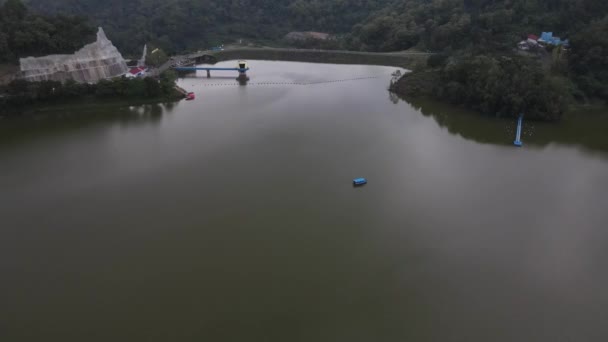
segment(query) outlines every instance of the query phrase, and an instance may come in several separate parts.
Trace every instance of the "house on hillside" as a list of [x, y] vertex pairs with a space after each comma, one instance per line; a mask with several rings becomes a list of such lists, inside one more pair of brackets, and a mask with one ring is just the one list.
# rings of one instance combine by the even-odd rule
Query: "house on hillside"
[[146, 68], [142, 66], [143, 67], [138, 67], [132, 68], [124, 75], [128, 78], [134, 78], [141, 77], [145, 76], [147, 70]]
[[528, 35], [526, 40], [522, 40], [522, 41], [518, 43], [518, 49], [523, 51], [527, 51], [535, 49], [540, 47], [555, 46], [562, 46], [569, 47], [569, 40], [563, 40], [559, 37], [555, 37], [552, 32], [542, 32], [540, 37], [536, 35], [532, 34]]
[[559, 37], [553, 36], [553, 32], [542, 32], [540, 39], [538, 39], [538, 42], [542, 44], [546, 45], [561, 46], [559, 45], [569, 46], [569, 40], [567, 39], [563, 40]]
[[529, 34], [526, 40], [522, 40], [522, 41], [518, 43], [518, 49], [524, 51], [529, 51], [529, 50], [537, 48], [539, 45], [538, 41], [539, 37], [533, 34]]

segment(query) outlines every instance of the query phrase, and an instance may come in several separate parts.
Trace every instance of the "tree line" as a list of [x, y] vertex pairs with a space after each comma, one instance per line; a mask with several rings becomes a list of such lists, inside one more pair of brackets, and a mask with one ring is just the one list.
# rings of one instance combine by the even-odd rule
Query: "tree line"
[[[213, 46], [226, 40], [245, 39], [277, 41], [290, 31], [322, 31], [336, 34], [337, 40], [295, 42], [301, 46], [372, 51], [394, 51], [412, 49], [435, 52], [440, 55], [429, 62], [429, 68], [436, 72], [435, 82], [431, 94], [441, 94], [442, 99], [466, 105], [492, 115], [514, 115], [526, 109], [541, 118], [558, 118], [565, 110], [569, 101], [608, 100], [608, 2], [604, 0], [395, 0], [274, 0], [110, 0], [103, 2], [95, 0], [27, 0], [28, 4], [37, 14], [28, 13], [20, 0], [6, 0], [0, 15], [0, 50], [5, 61], [27, 54], [41, 54], [71, 50], [81, 47], [92, 31], [88, 25], [103, 26], [111, 40], [125, 54], [138, 55], [144, 42], [158, 47], [170, 54]], [[531, 33], [538, 34], [543, 31], [551, 31], [563, 38], [570, 38], [570, 49], [557, 48], [541, 55], [519, 56], [515, 49], [517, 43]], [[537, 101], [546, 101], [543, 105], [518, 100], [533, 93]], [[497, 78], [499, 84], [490, 85], [496, 75], [506, 76]], [[481, 68], [493, 74], [481, 74], [475, 68]], [[529, 86], [534, 92], [526, 92]]]
[[8, 0], [0, 6], [0, 63], [7, 62], [15, 63], [19, 57], [38, 56], [59, 53], [72, 53], [88, 42], [93, 41], [94, 31], [85, 18], [76, 16], [56, 15], [52, 16], [32, 13], [20, 0]]
[[291, 31], [321, 31], [333, 33], [349, 33], [355, 24], [363, 20], [371, 13], [381, 9], [393, 0], [329, 0], [325, 1], [313, 0], [175, 0], [171, 1], [161, 0], [109, 0], [105, 1], [91, 0], [29, 0], [28, 5], [38, 12], [49, 14], [67, 14], [87, 17], [92, 25], [102, 26], [112, 41], [123, 53], [136, 55], [145, 42], [161, 48], [171, 54], [179, 52], [213, 46], [228, 40], [235, 39], [277, 41]]
[[[520, 0], [502, 1], [480, 0], [398, 0], [354, 27], [350, 40], [351, 47], [384, 51], [410, 49], [430, 50], [439, 54], [429, 60], [429, 70], [402, 82], [415, 83], [408, 86], [402, 85], [397, 88], [424, 94], [469, 107], [490, 115], [503, 115], [516, 116], [524, 110], [530, 118], [559, 119], [573, 101], [608, 101], [608, 6], [608, 2], [601, 0]], [[570, 47], [550, 47], [539, 54], [527, 54], [516, 51], [516, 44], [530, 34], [538, 35], [544, 31], [551, 31], [563, 38], [570, 38]]]
[[121, 77], [107, 80], [103, 80], [95, 84], [80, 83], [70, 80], [64, 82], [52, 81], [30, 82], [23, 80], [14, 80], [7, 86], [5, 95], [0, 98], [0, 114], [7, 115], [18, 114], [23, 107], [38, 104], [50, 104], [60, 102], [67, 102], [85, 98], [102, 100], [110, 98], [115, 99], [143, 100], [156, 99], [176, 99], [182, 96], [174, 89], [176, 76], [172, 70], [162, 74], [159, 80], [152, 78], [131, 78]]

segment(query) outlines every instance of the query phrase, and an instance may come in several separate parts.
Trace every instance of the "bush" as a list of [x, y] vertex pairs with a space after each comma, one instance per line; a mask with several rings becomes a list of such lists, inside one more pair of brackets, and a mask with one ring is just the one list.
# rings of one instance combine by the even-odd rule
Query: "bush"
[[448, 56], [444, 54], [434, 54], [429, 57], [427, 61], [427, 66], [432, 68], [441, 67], [444, 65], [447, 60]]
[[27, 82], [23, 80], [17, 80], [10, 83], [7, 88], [7, 96], [1, 98], [3, 106], [22, 106], [59, 100], [67, 100], [79, 98], [85, 96], [92, 96], [100, 98], [124, 98], [128, 99], [159, 98], [163, 97], [171, 99], [174, 95], [174, 86], [173, 75], [170, 73], [165, 75], [160, 81], [152, 78], [143, 78], [129, 79], [124, 77], [101, 81], [96, 84], [81, 84], [70, 80], [63, 83], [55, 81]]
[[526, 113], [527, 118], [546, 120], [557, 120], [561, 117], [567, 105], [568, 93], [566, 86], [561, 79], [548, 77], [537, 62], [524, 58], [512, 57], [494, 57], [482, 55], [463, 59], [452, 65], [443, 68], [438, 86], [440, 95], [443, 99], [453, 103], [462, 104], [486, 114], [500, 116], [510, 116], [515, 117], [521, 113]]

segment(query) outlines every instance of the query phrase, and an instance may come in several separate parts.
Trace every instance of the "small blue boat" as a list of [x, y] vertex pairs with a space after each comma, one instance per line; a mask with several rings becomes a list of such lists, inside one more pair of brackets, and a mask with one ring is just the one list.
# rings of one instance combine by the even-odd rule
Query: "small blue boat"
[[353, 181], [353, 185], [358, 186], [362, 185], [367, 184], [367, 179], [363, 178], [355, 178]]

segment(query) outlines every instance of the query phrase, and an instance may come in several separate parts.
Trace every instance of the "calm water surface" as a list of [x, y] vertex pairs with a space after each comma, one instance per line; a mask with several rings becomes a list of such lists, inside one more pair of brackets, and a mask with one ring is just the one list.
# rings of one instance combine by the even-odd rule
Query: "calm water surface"
[[[101, 106], [68, 107], [33, 118], [0, 121], [0, 341], [262, 341], [280, 342], [461, 341], [608, 341], [608, 113], [590, 113], [555, 124], [526, 123], [523, 149], [511, 147], [516, 123], [480, 117], [441, 106], [401, 101], [385, 91], [394, 68], [252, 61], [248, 86], [238, 86], [230, 72], [210, 79], [186, 77], [179, 84], [198, 95], [195, 101], [137, 107]], [[369, 185], [355, 189], [350, 185], [354, 177], [368, 177]]]

